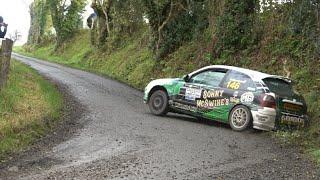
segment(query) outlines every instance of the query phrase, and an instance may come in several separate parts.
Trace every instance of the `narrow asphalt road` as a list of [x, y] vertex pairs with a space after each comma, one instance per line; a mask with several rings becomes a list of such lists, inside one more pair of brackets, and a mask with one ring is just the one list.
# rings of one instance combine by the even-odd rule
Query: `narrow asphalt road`
[[[142, 100], [143, 93], [128, 86], [112, 80], [90, 73], [35, 59], [14, 54], [13, 57], [37, 70], [43, 75], [65, 86], [69, 92], [87, 111], [76, 121], [83, 125], [68, 139], [46, 150], [39, 155], [27, 157], [28, 164], [33, 164], [29, 167], [6, 167], [0, 170], [0, 179], [133, 179], [300, 179], [320, 179], [319, 170], [295, 148], [278, 145], [266, 133], [251, 131], [239, 133], [233, 131], [227, 126], [217, 123], [198, 121], [189, 117], [171, 114], [165, 117], [157, 117], [150, 114], [147, 107]], [[47, 161], [51, 162], [49, 166]]]

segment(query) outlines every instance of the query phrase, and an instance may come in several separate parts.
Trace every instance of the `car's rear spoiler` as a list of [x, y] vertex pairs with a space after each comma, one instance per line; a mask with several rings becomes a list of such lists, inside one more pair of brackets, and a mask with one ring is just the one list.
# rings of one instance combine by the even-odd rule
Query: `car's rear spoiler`
[[263, 79], [273, 78], [276, 79], [280, 79], [288, 83], [293, 83], [293, 80], [289, 78], [286, 77], [273, 75], [274, 76], [270, 76]]

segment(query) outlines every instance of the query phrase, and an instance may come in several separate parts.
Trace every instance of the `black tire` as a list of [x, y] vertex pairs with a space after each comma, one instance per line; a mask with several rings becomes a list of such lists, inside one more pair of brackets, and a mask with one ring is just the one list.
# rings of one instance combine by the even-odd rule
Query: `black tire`
[[239, 105], [234, 108], [233, 109], [230, 113], [229, 118], [229, 123], [232, 129], [236, 131], [243, 131], [247, 129], [251, 126], [252, 122], [252, 116], [250, 111], [246, 106], [242, 105]]
[[168, 96], [166, 92], [162, 90], [155, 90], [157, 91], [153, 92], [148, 103], [149, 108], [152, 114], [159, 116], [162, 116], [167, 114], [168, 112]]

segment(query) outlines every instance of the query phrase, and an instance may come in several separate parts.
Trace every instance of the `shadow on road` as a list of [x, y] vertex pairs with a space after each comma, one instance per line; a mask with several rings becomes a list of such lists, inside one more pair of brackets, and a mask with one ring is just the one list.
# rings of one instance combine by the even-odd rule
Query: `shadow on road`
[[[219, 128], [224, 128], [224, 129], [232, 131], [232, 130], [229, 124], [224, 123], [207, 119], [205, 118], [197, 118], [190, 116], [173, 113], [170, 113], [165, 116], [166, 117], [175, 120], [187, 121], [190, 122], [202, 124], [210, 126], [218, 127]], [[244, 132], [249, 133], [260, 134], [264, 132], [265, 131], [257, 130], [252, 128]]]

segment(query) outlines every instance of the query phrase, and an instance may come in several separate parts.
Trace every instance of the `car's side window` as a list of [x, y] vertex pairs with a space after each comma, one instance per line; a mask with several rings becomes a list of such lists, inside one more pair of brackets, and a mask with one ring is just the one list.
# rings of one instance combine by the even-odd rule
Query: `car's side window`
[[250, 91], [254, 91], [256, 90], [256, 86], [254, 82], [248, 75], [235, 71], [230, 71], [224, 81], [222, 86], [225, 88], [236, 90], [243, 90]]
[[212, 70], [208, 70], [195, 75], [190, 78], [189, 83], [194, 83], [207, 85], [215, 87], [219, 86], [219, 85], [224, 77], [226, 73], [225, 72], [221, 72]]

